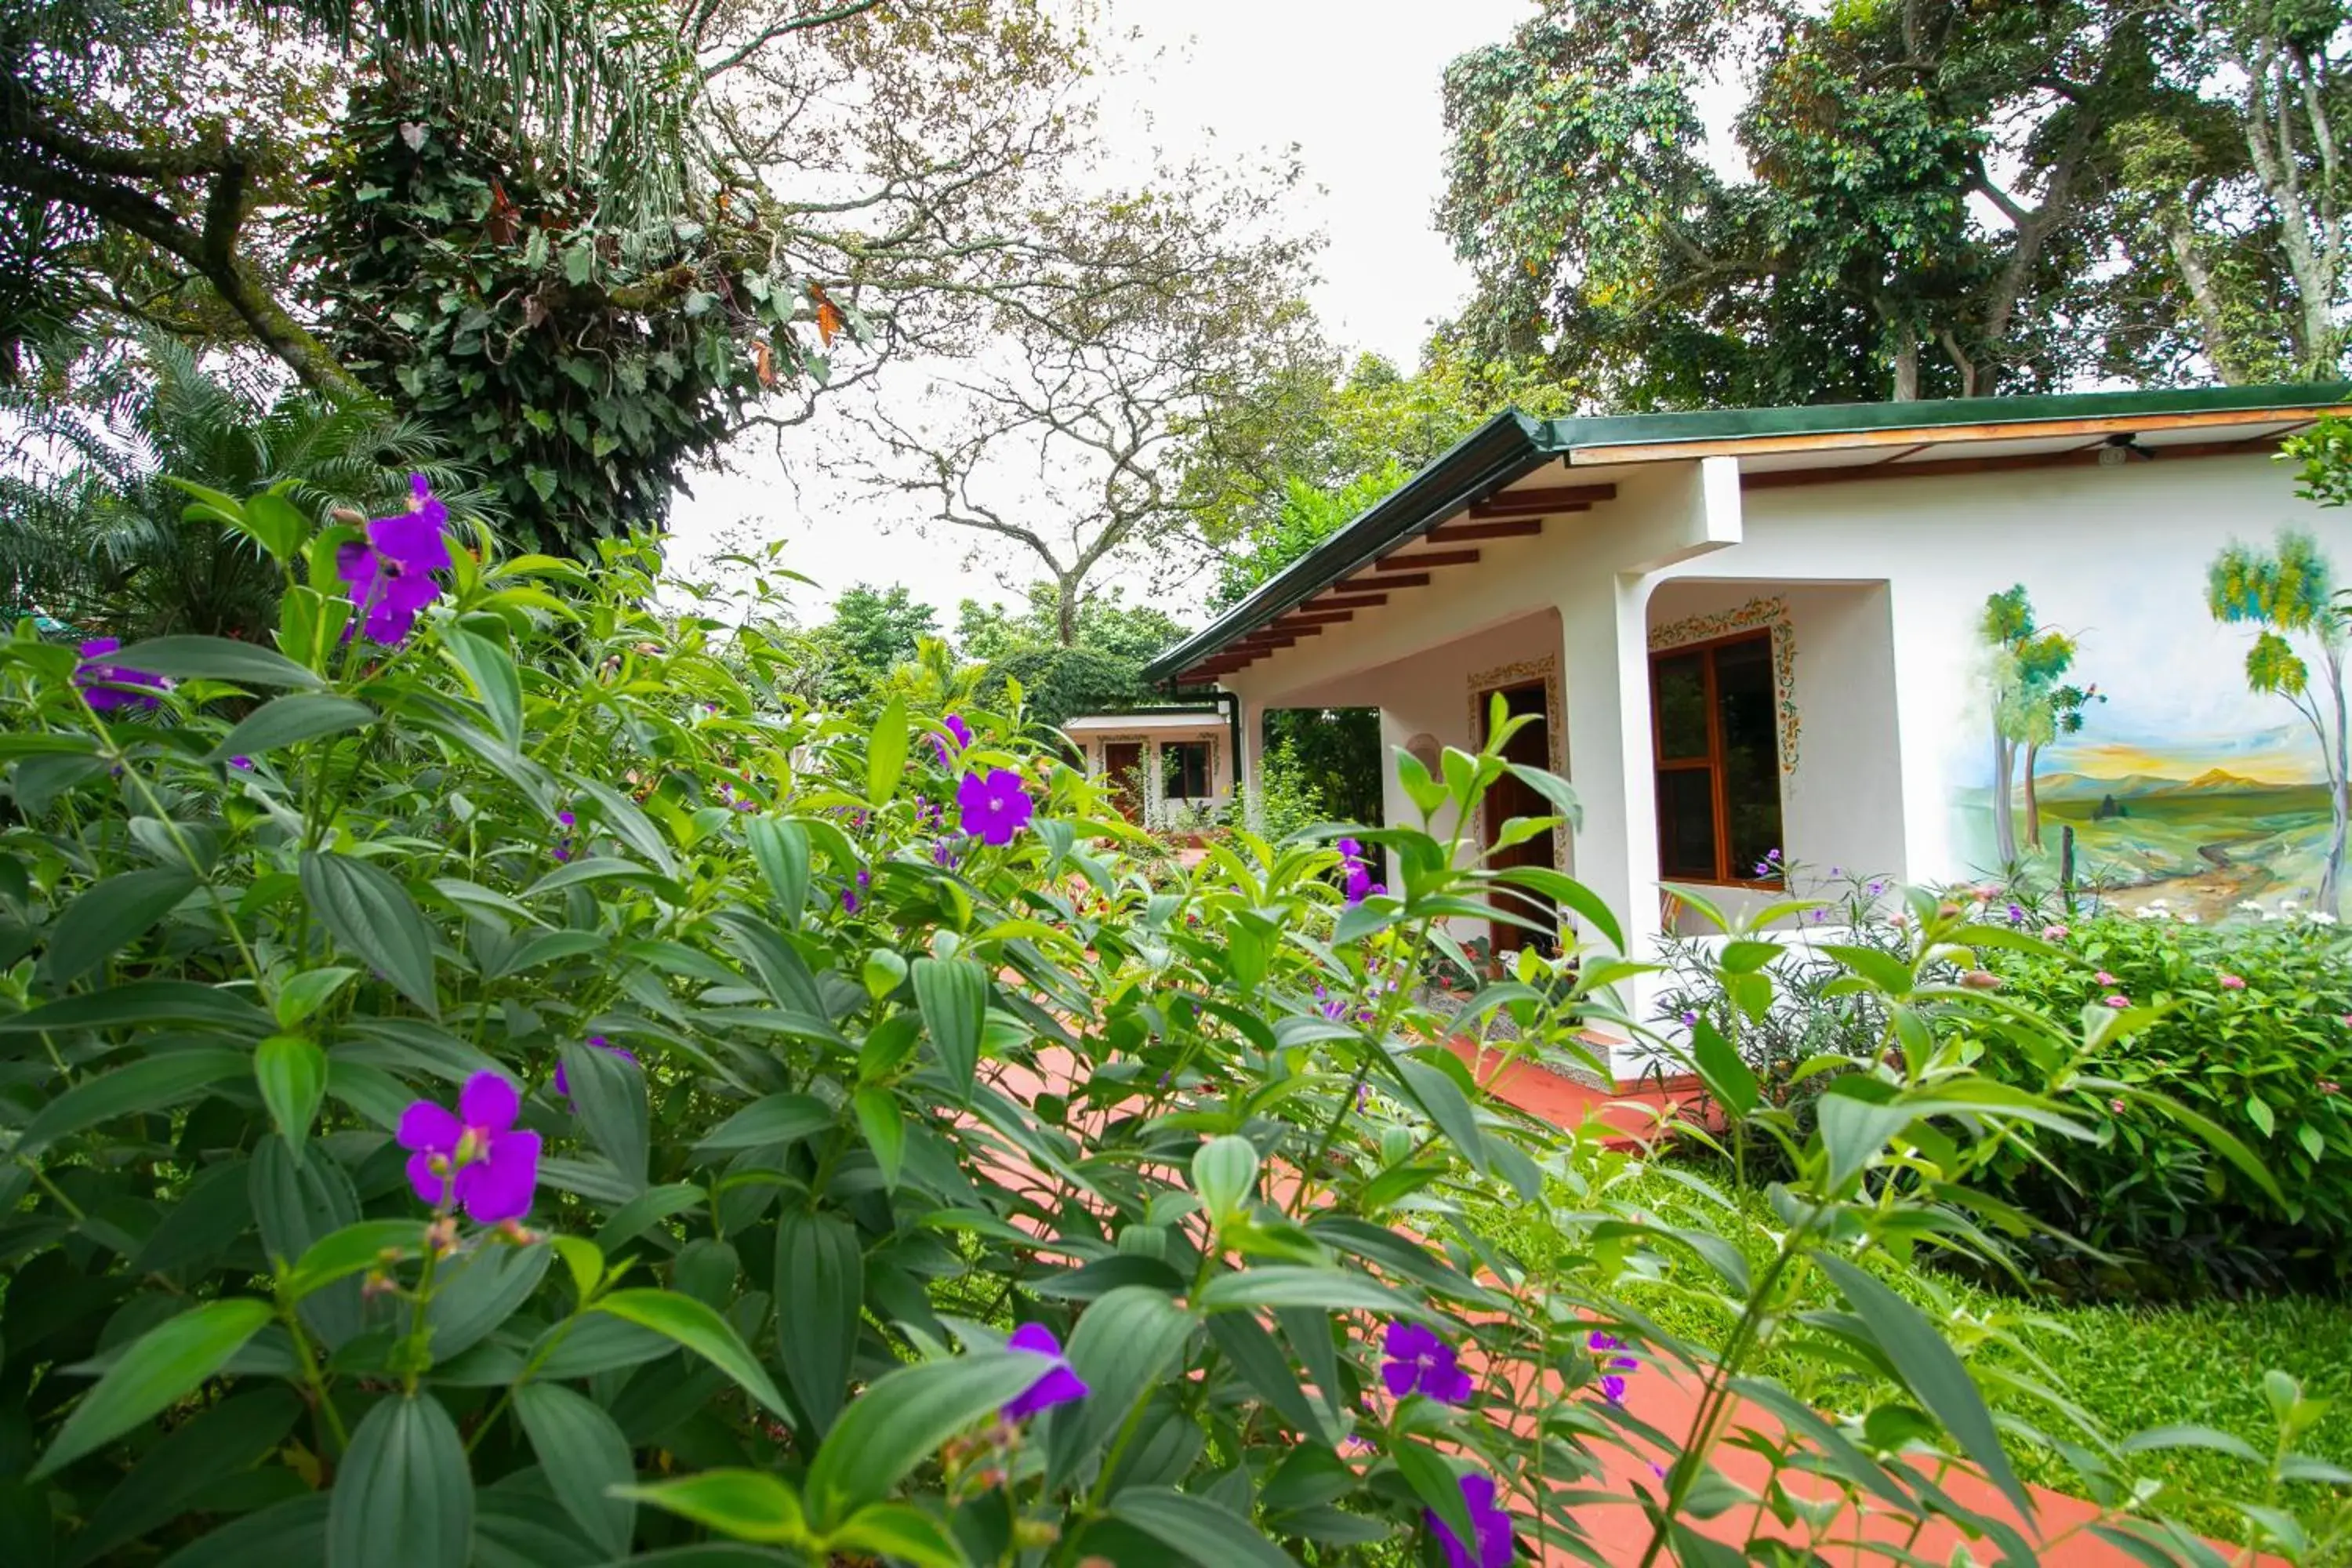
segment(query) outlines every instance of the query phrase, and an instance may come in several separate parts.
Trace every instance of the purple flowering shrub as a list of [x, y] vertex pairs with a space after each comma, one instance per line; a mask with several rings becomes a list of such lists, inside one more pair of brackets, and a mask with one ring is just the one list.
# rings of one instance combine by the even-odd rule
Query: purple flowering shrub
[[[538, 556], [504, 560], [425, 498], [383, 527], [316, 531], [283, 499], [206, 501], [287, 571], [276, 647], [174, 637], [84, 657], [25, 637], [0, 646], [0, 1562], [467, 1568], [468, 1564], [1394, 1561], [1500, 1564], [1592, 1537], [1596, 1492], [1674, 1559], [1738, 1489], [1715, 1466], [1738, 1406], [1788, 1396], [1751, 1370], [1758, 1346], [1801, 1331], [1847, 1376], [1852, 1405], [1742, 1443], [1877, 1509], [1999, 1531], [1932, 1482], [1937, 1446], [2015, 1485], [1981, 1401], [1932, 1322], [1852, 1265], [1874, 1248], [1976, 1245], [1948, 1196], [2052, 1101], [1979, 1077], [1938, 1023], [1843, 1076], [1812, 1131], [1777, 1126], [1722, 1057], [1700, 1055], [1718, 1093], [1791, 1145], [1779, 1252], [1751, 1271], [1693, 1230], [1605, 1197], [1559, 1219], [1583, 1272], [1537, 1276], [1467, 1223], [1472, 1199], [1538, 1205], [1595, 1146], [1494, 1098], [1439, 1038], [1507, 1011], [1522, 1056], [1576, 1058], [1629, 970], [1611, 911], [1557, 871], [1489, 865], [1424, 826], [1226, 837], [1192, 871], [1143, 875], [1088, 783], [1029, 736], [1021, 710], [844, 717], [807, 706], [788, 641], [657, 584], [649, 544], [608, 542], [599, 572]], [[1461, 952], [1445, 921], [1496, 917], [1547, 937], [1567, 914], [1574, 963], [1488, 984], [1439, 1018], [1401, 981]], [[1722, 1268], [1744, 1326], [1717, 1348], [1650, 1326], [1617, 1288], [1693, 1252]], [[1486, 754], [1396, 765], [1423, 820], [1475, 821], [1512, 725]], [[1835, 1517], [1757, 1509], [1759, 1561], [1826, 1542]], [[2109, 1476], [2110, 1527], [2164, 1561], [2178, 1545]], [[1643, 1387], [1697, 1390], [1698, 1416], [1659, 1428], [1634, 1415]], [[1855, 967], [1893, 1013], [1926, 1005], [1913, 974]], [[2133, 1020], [2110, 1013], [2083, 1039], [2049, 1033], [2064, 1072]], [[1850, 1311], [1788, 1314], [1789, 1291], [1828, 1279]], [[1969, 933], [1937, 915], [1916, 937], [1939, 952]], [[1560, 780], [1520, 773], [1567, 814]]]

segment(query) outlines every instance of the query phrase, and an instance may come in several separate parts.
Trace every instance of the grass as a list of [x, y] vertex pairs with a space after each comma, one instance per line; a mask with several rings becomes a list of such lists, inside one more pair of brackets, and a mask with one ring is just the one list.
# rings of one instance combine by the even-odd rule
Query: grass
[[[2154, 1308], [2058, 1305], [1997, 1294], [1945, 1273], [1877, 1258], [1873, 1271], [1941, 1325], [1967, 1357], [1994, 1411], [2070, 1442], [2085, 1444], [2083, 1431], [2034, 1390], [2040, 1384], [2058, 1391], [2111, 1438], [2159, 1426], [2198, 1424], [2231, 1435], [2269, 1457], [2279, 1433], [2263, 1391], [2263, 1373], [2275, 1368], [2299, 1380], [2306, 1396], [2333, 1400], [2333, 1408], [2297, 1441], [2294, 1451], [2352, 1469], [2352, 1301], [2304, 1297]], [[2250, 1528], [2231, 1500], [2263, 1501], [2263, 1467], [2209, 1448], [2181, 1447], [2131, 1456], [2129, 1474], [2162, 1485], [2154, 1506], [2220, 1542], [2244, 1542]], [[1772, 1254], [1777, 1223], [1761, 1192], [1717, 1185], [1729, 1208], [1716, 1205], [1654, 1170], [1635, 1173], [1610, 1189], [1609, 1197], [1736, 1240], [1753, 1266]], [[1619, 1282], [1621, 1298], [1668, 1331], [1702, 1343], [1721, 1344], [1731, 1318], [1717, 1279], [1696, 1263], [1676, 1257], [1655, 1282]], [[1538, 1273], [1560, 1277], [1591, 1262], [1580, 1245], [1539, 1208], [1498, 1205], [1475, 1213], [1474, 1224]], [[1816, 1407], [1862, 1409], [1876, 1395], [1798, 1341], [1784, 1337], [1766, 1348], [1749, 1370], [1777, 1378]], [[2084, 1480], [2055, 1449], [2021, 1438], [2010, 1446], [2021, 1475], [2053, 1489], [2084, 1495]], [[2339, 1508], [2352, 1514], [2352, 1501], [2318, 1486], [2290, 1486], [2274, 1501], [2316, 1535]], [[1816, 1274], [1804, 1289], [1804, 1306], [1836, 1305], [1829, 1285]], [[2352, 1563], [2341, 1550], [2309, 1559], [2315, 1564]]]

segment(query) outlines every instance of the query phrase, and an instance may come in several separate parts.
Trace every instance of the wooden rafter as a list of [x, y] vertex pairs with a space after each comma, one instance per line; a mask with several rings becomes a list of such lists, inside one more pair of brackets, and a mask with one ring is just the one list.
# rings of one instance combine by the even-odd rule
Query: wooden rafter
[[1372, 569], [1376, 572], [1385, 573], [1475, 563], [1481, 558], [1478, 550], [1429, 551], [1390, 555], [1375, 563]]
[[1424, 536], [1427, 542], [1448, 544], [1492, 539], [1537, 535], [1542, 531], [1542, 519], [1532, 517], [1516, 520], [1450, 524], [1435, 529]]
[[1564, 511], [1586, 510], [1593, 504], [1614, 500], [1617, 487], [1606, 483], [1578, 486], [1555, 486], [1501, 491], [1472, 506], [1468, 514], [1474, 519], [1482, 519], [1549, 515]]

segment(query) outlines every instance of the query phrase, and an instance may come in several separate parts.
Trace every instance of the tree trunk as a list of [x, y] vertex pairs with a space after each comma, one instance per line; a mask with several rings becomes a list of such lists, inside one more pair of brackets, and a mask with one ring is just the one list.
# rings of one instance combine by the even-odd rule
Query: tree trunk
[[2188, 289], [2190, 310], [2202, 342], [2206, 358], [2224, 384], [2242, 384], [2250, 378], [2231, 348], [2220, 290], [2203, 257], [2198, 252], [2196, 233], [2184, 208], [2168, 217], [2166, 227], [2167, 239], [2176, 268]]
[[1994, 761], [1993, 779], [1990, 799], [1993, 821], [1995, 852], [2004, 871], [2018, 858], [2011, 806], [2012, 743], [1996, 729], [1993, 755]]
[[2347, 708], [2341, 648], [2330, 645], [2326, 649], [2326, 664], [2335, 717], [2332, 754], [2325, 758], [2331, 788], [2332, 828], [2329, 851], [2320, 891], [2320, 908], [2330, 916], [2341, 919], [2340, 892], [2348, 826], [2352, 825], [2352, 800], [2347, 800], [2347, 790], [2352, 790], [2352, 756], [2347, 756]]
[[1066, 647], [1076, 647], [1077, 614], [1076, 594], [1077, 583], [1076, 579], [1065, 576], [1056, 581], [1057, 631], [1060, 646]]
[[1919, 349], [1916, 342], [1906, 342], [1896, 349], [1893, 362], [1893, 401], [1903, 402], [1918, 400]]
[[2041, 817], [2036, 783], [2039, 742], [2028, 742], [2024, 753], [2022, 773], [2026, 833], [2025, 845], [2028, 849], [2039, 849], [2042, 846]]

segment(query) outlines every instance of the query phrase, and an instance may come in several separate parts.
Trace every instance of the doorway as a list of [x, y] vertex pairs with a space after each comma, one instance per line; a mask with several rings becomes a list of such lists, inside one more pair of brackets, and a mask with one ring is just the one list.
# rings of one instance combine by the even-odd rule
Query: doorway
[[1139, 742], [1108, 742], [1103, 749], [1105, 772], [1110, 782], [1117, 808], [1129, 822], [1140, 824], [1144, 820], [1141, 791], [1144, 763], [1144, 745]]
[[[1507, 772], [1490, 789], [1485, 797], [1479, 840], [1489, 852], [1489, 868], [1528, 866], [1558, 870], [1554, 834], [1547, 830], [1496, 852], [1494, 847], [1510, 819], [1555, 816], [1555, 807], [1538, 791]], [[1481, 745], [1492, 732], [1488, 724], [1495, 697], [1501, 695], [1509, 716], [1529, 719], [1506, 742], [1503, 755], [1511, 763], [1539, 770], [1551, 768], [1551, 742], [1546, 683], [1538, 680], [1480, 691], [1475, 699]], [[1525, 889], [1514, 889], [1507, 895], [1516, 914], [1537, 923], [1541, 932], [1505, 921], [1490, 921], [1490, 952], [1496, 953], [1529, 945], [1549, 956], [1558, 954], [1559, 908], [1551, 899]]]

